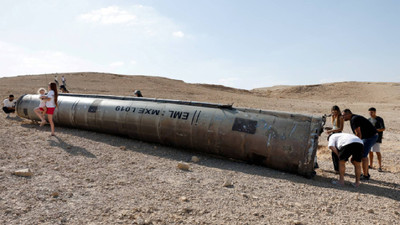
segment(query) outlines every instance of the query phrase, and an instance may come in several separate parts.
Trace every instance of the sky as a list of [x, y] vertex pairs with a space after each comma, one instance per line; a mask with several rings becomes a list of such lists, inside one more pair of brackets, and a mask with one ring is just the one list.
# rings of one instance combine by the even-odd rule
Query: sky
[[400, 1], [352, 0], [323, 1], [319, 0], [205, 0], [199, 1], [187, 0], [0, 0], [0, 77], [35, 74], [71, 72], [105, 72], [128, 75], [145, 75], [166, 77], [192, 83], [218, 84], [238, 88], [249, 89], [279, 85], [303, 85], [347, 81], [400, 82]]

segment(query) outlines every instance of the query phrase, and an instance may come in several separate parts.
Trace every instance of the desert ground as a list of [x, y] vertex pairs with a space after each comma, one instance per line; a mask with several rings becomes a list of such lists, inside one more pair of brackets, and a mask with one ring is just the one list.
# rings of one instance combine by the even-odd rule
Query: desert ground
[[[140, 89], [145, 97], [199, 101], [227, 104], [234, 103], [234, 107], [243, 107], [318, 115], [329, 114], [331, 106], [338, 105], [341, 109], [350, 108], [354, 113], [368, 117], [368, 107], [377, 107], [377, 114], [385, 120], [386, 129], [382, 145], [383, 173], [374, 169], [370, 170], [371, 180], [363, 182], [358, 189], [349, 185], [354, 179], [353, 167], [347, 162], [344, 188], [330, 183], [337, 178], [332, 166], [325, 133], [319, 138], [318, 159], [320, 168], [316, 170], [316, 176], [312, 179], [263, 167], [204, 154], [186, 149], [178, 149], [118, 136], [70, 128], [56, 127], [56, 137], [50, 136], [50, 126], [41, 127], [29, 120], [16, 117], [6, 118], [4, 112], [0, 113], [0, 224], [400, 224], [400, 97], [400, 83], [347, 82], [300, 86], [279, 86], [249, 90], [243, 90], [208, 84], [190, 84], [182, 81], [150, 76], [130, 76], [100, 73], [68, 73], [59, 74], [32, 75], [0, 78], [0, 95], [4, 100], [10, 93], [18, 97], [24, 94], [35, 93], [39, 87], [45, 87], [57, 75], [59, 82], [62, 74], [67, 80], [67, 86], [71, 93], [81, 93], [132, 96], [135, 89]], [[31, 169], [33, 176], [22, 177], [12, 174], [18, 169]], [[178, 162], [186, 162], [190, 167], [188, 172], [177, 168]], [[345, 122], [345, 132], [351, 132], [350, 125]], [[199, 157], [199, 162], [191, 162], [193, 156]], [[227, 181], [232, 182], [230, 186], [223, 185]]]

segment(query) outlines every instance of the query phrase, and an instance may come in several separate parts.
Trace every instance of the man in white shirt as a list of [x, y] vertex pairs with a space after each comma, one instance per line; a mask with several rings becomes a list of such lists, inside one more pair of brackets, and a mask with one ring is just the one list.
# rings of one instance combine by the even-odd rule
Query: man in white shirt
[[16, 100], [14, 99], [14, 95], [9, 95], [9, 98], [4, 100], [3, 103], [2, 107], [3, 111], [7, 114], [7, 118], [9, 118], [9, 114], [15, 112]]
[[328, 137], [329, 144], [328, 145], [329, 149], [336, 154], [339, 158], [339, 181], [334, 181], [333, 183], [343, 186], [344, 184], [345, 164], [350, 156], [352, 155], [351, 162], [354, 166], [355, 170], [355, 178], [356, 176], [355, 182], [352, 186], [358, 187], [360, 183], [361, 167], [361, 162], [363, 154], [363, 150], [364, 148], [362, 140], [358, 137], [352, 134], [344, 133], [334, 133]]

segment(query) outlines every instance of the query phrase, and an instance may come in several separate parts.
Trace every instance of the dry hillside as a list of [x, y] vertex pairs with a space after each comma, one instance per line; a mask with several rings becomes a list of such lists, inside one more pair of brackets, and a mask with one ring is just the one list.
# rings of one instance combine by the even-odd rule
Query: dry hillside
[[[371, 180], [363, 183], [358, 189], [348, 184], [354, 180], [352, 165], [347, 164], [346, 187], [336, 187], [330, 181], [336, 179], [330, 160], [330, 153], [326, 147], [326, 134], [322, 134], [318, 153], [320, 168], [314, 178], [310, 179], [254, 165], [214, 157], [185, 149], [177, 149], [117, 136], [70, 128], [56, 127], [56, 137], [49, 137], [49, 126], [41, 127], [28, 120], [13, 117], [0, 116], [0, 224], [398, 224], [400, 220], [400, 120], [400, 83], [378, 83], [348, 82], [302, 86], [281, 86], [251, 90], [241, 90], [217, 85], [195, 84], [159, 77], [133, 76], [99, 73], [67, 73], [0, 78], [0, 96], [4, 99], [11, 93], [18, 96], [28, 93], [35, 93], [39, 87], [46, 87], [56, 74], [60, 82], [62, 74], [66, 77], [68, 89], [73, 93], [81, 93], [115, 95], [133, 95], [133, 89], [140, 89], [145, 97], [199, 101], [219, 103], [234, 103], [234, 106], [295, 112], [317, 115], [329, 114], [331, 106], [337, 104], [343, 109], [350, 108], [355, 113], [368, 116], [368, 108], [374, 106], [385, 120], [386, 126], [382, 148], [384, 173], [371, 169]], [[28, 167], [34, 174], [29, 178], [14, 176], [13, 171]], [[189, 171], [181, 171], [175, 167], [182, 160], [190, 165]], [[192, 155], [200, 158], [199, 162], [191, 162]], [[349, 132], [349, 124], [345, 123], [345, 131]], [[225, 188], [224, 181], [232, 184]]]

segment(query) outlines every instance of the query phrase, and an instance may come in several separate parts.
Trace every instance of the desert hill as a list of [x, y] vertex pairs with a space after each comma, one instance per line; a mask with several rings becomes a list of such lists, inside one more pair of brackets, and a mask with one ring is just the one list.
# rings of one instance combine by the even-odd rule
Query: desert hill
[[[350, 108], [353, 112], [368, 117], [368, 108], [374, 106], [385, 120], [386, 128], [382, 145], [383, 173], [375, 169], [370, 169], [371, 181], [363, 182], [359, 188], [353, 188], [349, 183], [354, 181], [353, 167], [348, 163], [345, 177], [346, 185], [341, 188], [330, 183], [338, 177], [333, 170], [325, 132], [319, 139], [317, 176], [311, 179], [245, 163], [218, 158], [185, 149], [178, 149], [119, 136], [56, 126], [56, 137], [49, 136], [49, 126], [41, 127], [31, 121], [13, 116], [7, 118], [0, 112], [0, 224], [397, 224], [400, 219], [400, 92], [400, 83], [343, 82], [327, 84], [299, 86], [279, 86], [250, 90], [242, 90], [216, 85], [186, 83], [182, 81], [159, 77], [141, 76], [130, 76], [100, 73], [64, 73], [0, 78], [0, 96], [4, 99], [10, 94], [17, 96], [36, 92], [39, 87], [45, 87], [57, 75], [60, 83], [62, 74], [67, 80], [67, 86], [71, 93], [79, 93], [133, 96], [133, 90], [140, 89], [145, 97], [211, 102], [227, 104], [234, 103], [234, 107], [246, 107], [318, 115], [329, 114], [332, 105], [339, 105], [341, 109]], [[34, 174], [29, 178], [15, 176], [12, 172], [28, 167]], [[179, 161], [189, 163], [190, 171], [182, 171], [176, 168]], [[192, 156], [197, 156], [200, 162], [191, 162]], [[346, 121], [345, 132], [351, 132]]]
[[366, 102], [389, 103], [400, 102], [400, 83], [369, 82], [339, 82], [337, 83], [332, 83], [312, 85], [290, 86], [278, 86], [263, 88], [259, 88], [252, 90], [255, 92], [264, 94], [270, 97], [280, 97], [296, 99], [308, 99], [319, 100], [321, 99], [330, 101], [359, 102]]
[[[355, 113], [368, 116], [368, 107], [375, 106], [385, 118], [397, 118], [400, 110], [400, 83], [347, 82], [314, 85], [282, 86], [255, 89], [251, 91], [227, 87], [219, 85], [185, 83], [184, 81], [160, 77], [136, 75], [124, 75], [89, 72], [85, 73], [64, 73], [10, 77], [0, 78], [0, 95], [4, 98], [11, 93], [17, 96], [29, 93], [35, 93], [39, 87], [46, 87], [57, 75], [59, 83], [63, 74], [67, 81], [67, 87], [71, 93], [102, 94], [128, 96], [133, 95], [134, 89], [140, 89], [145, 97], [167, 99], [210, 102], [225, 104], [232, 104], [236, 107], [245, 107], [261, 109], [285, 111], [318, 115], [330, 114], [331, 105], [339, 105], [341, 109], [350, 108]], [[400, 131], [400, 121], [388, 119], [395, 129]]]

